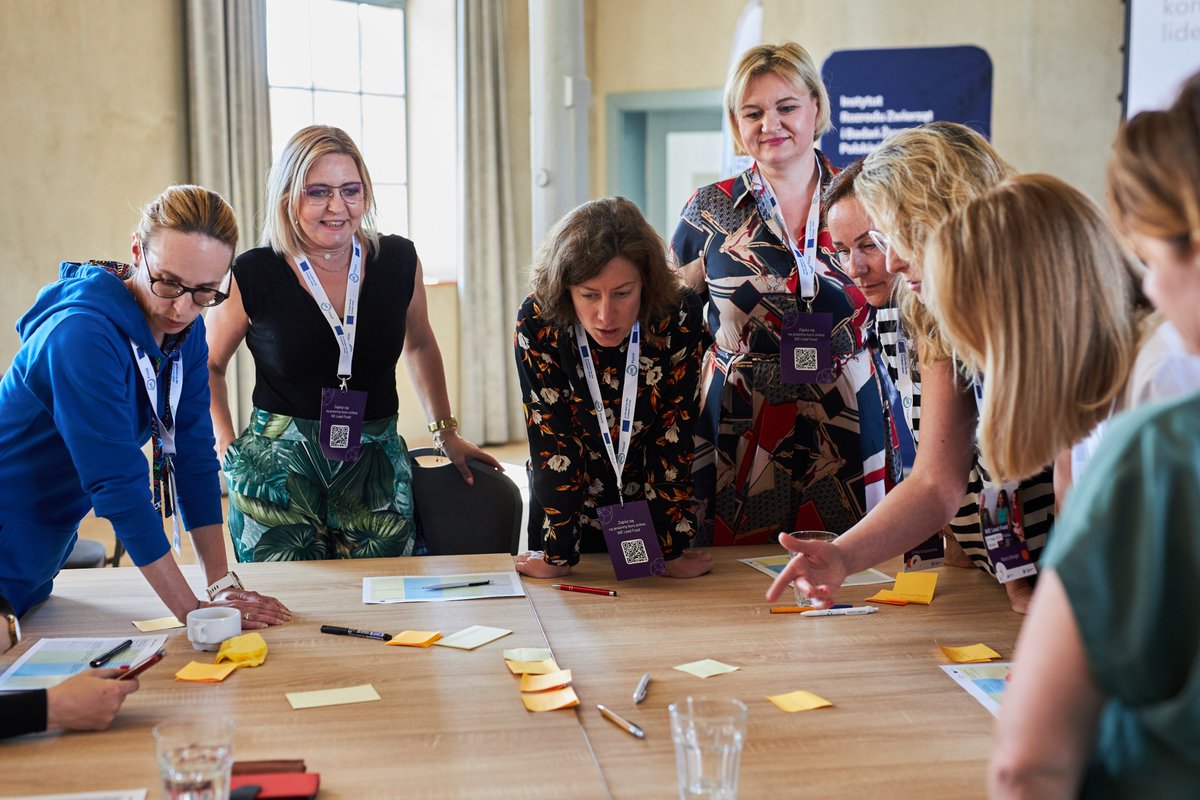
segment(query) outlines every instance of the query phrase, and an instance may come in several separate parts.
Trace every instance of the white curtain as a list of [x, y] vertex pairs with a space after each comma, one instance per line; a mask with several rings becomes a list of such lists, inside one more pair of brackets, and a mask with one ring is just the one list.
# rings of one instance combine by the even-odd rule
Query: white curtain
[[525, 438], [513, 349], [513, 334], [516, 312], [524, 295], [514, 240], [515, 229], [503, 52], [504, 4], [490, 0], [458, 0], [462, 200], [463, 262], [459, 277], [460, 325], [460, 402], [457, 415], [464, 437], [479, 444], [500, 444]]
[[[187, 0], [186, 10], [191, 181], [223, 194], [237, 214], [241, 236], [240, 251], [257, 245], [262, 227], [266, 178], [270, 165], [270, 125], [266, 51], [266, 13], [264, 0]], [[243, 345], [231, 360], [227, 373], [230, 406], [236, 431], [248, 425], [254, 376], [252, 360]]]

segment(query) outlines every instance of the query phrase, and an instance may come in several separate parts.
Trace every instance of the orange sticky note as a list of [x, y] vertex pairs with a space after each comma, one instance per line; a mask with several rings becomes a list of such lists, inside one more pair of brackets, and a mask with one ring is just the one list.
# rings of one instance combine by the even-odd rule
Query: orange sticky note
[[386, 644], [392, 646], [409, 646], [425, 648], [429, 647], [442, 638], [442, 633], [434, 631], [420, 631], [406, 630], [395, 636]]
[[235, 663], [209, 664], [193, 661], [178, 671], [175, 675], [175, 679], [179, 681], [206, 682], [221, 682], [240, 666]]
[[784, 694], [765, 697], [771, 702], [785, 712], [789, 713], [827, 707], [831, 707], [832, 703], [819, 696], [807, 691], [800, 690]]
[[909, 600], [900, 599], [893, 590], [880, 590], [873, 596], [866, 598], [866, 602], [871, 602], [888, 604], [901, 606], [909, 604]]
[[559, 667], [552, 658], [539, 661], [527, 661], [505, 660], [505, 664], [514, 675], [523, 675], [527, 674], [540, 675], [559, 671]]
[[573, 707], [579, 705], [579, 700], [573, 688], [568, 686], [554, 691], [534, 693], [521, 693], [521, 699], [527, 710], [534, 712], [540, 712]]
[[912, 603], [929, 604], [933, 598], [938, 577], [938, 572], [910, 572], [897, 574], [893, 591], [900, 598]]
[[1002, 657], [995, 651], [983, 643], [965, 646], [952, 646], [938, 645], [943, 653], [952, 660], [959, 663], [979, 663]]
[[540, 675], [526, 674], [522, 676], [520, 684], [520, 692], [539, 692], [563, 687], [569, 685], [572, 681], [571, 670], [561, 670], [554, 672]]

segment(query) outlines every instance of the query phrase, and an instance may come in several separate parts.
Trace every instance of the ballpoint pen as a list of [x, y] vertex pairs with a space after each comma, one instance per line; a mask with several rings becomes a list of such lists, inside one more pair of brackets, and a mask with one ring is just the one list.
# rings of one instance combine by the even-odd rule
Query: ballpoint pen
[[322, 633], [372, 639], [386, 642], [391, 641], [392, 637], [389, 633], [346, 628], [345, 627], [329, 625], [322, 625], [320, 629]]
[[647, 672], [641, 677], [633, 694], [633, 701], [635, 704], [639, 704], [645, 699], [648, 685], [650, 681], [650, 674]]
[[597, 704], [597, 708], [604, 717], [615, 724], [620, 727], [628, 733], [640, 739], [646, 737], [642, 728], [626, 720], [615, 712], [601, 704]]
[[815, 609], [802, 612], [801, 616], [811, 617], [828, 616], [838, 616], [861, 615], [876, 613], [879, 610], [873, 606], [864, 606], [862, 607], [820, 609]]
[[613, 590], [563, 584], [552, 584], [551, 588], [565, 591], [586, 593], [604, 595], [613, 597], [617, 596], [617, 592]]
[[486, 580], [453, 582], [429, 585], [422, 587], [425, 590], [442, 590], [446, 589], [470, 587], [491, 584], [491, 579]]
[[133, 640], [127, 639], [108, 651], [102, 654], [89, 662], [89, 666], [93, 668], [97, 668], [101, 667], [119, 653], [133, 645]]

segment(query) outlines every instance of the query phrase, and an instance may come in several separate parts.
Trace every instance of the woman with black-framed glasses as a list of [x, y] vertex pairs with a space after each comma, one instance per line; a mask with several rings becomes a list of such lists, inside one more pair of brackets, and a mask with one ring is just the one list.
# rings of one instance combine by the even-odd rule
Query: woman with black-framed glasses
[[[182, 527], [187, 527], [217, 604], [238, 607], [247, 629], [285, 622], [289, 613], [277, 600], [244, 590], [228, 570], [208, 392], [207, 355], [201, 309], [222, 302], [239, 229], [233, 211], [219, 195], [197, 186], [171, 186], [145, 208], [132, 238], [133, 265], [107, 261], [63, 262], [58, 281], [44, 288], [17, 326], [23, 344], [0, 383], [0, 594], [8, 598], [18, 616], [50, 595], [54, 579], [73, 549], [80, 521], [91, 510], [108, 519], [133, 560], [173, 614], [181, 620], [201, 605], [171, 555], [172, 541], [178, 553]], [[142, 447], [152, 439], [154, 453], [151, 483]], [[170, 536], [164, 536], [164, 515], [170, 518]]]

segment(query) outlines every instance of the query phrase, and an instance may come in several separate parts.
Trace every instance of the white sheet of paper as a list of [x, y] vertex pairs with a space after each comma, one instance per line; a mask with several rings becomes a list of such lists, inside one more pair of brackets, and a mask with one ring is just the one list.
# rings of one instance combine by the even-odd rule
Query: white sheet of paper
[[14, 691], [49, 688], [78, 673], [90, 669], [89, 662], [130, 638], [134, 643], [104, 664], [104, 669], [135, 665], [166, 645], [167, 635], [105, 638], [41, 638], [0, 676], [0, 691]]
[[450, 647], [460, 649], [471, 650], [512, 633], [513, 631], [485, 626], [476, 625], [467, 628], [445, 637], [435, 642], [434, 646]]
[[1011, 668], [1011, 662], [990, 662], [986, 663], [939, 665], [942, 669], [994, 716], [998, 717], [1001, 698], [1006, 687], [1006, 678]]
[[[790, 559], [788, 554], [781, 555], [742, 559], [739, 561], [773, 578], [777, 578]], [[870, 568], [850, 575], [843, 582], [842, 586], [851, 586], [886, 583], [894, 580], [885, 573], [874, 568]]]
[[[383, 576], [363, 578], [363, 604], [373, 604], [451, 601], [503, 597], [519, 597], [527, 595], [516, 572], [497, 572], [491, 573], [427, 576]], [[468, 582], [489, 580], [485, 585], [436, 590], [428, 590], [423, 587], [440, 584]]]

